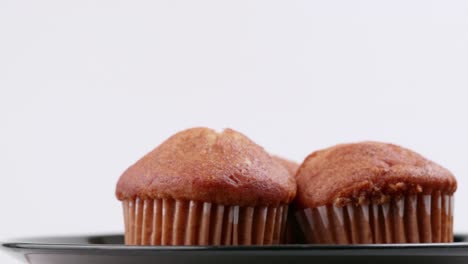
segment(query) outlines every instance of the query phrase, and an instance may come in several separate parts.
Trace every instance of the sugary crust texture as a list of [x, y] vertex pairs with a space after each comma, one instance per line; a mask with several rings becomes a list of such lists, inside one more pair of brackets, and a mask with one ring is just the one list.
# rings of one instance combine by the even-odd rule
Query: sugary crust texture
[[119, 200], [133, 199], [137, 196], [141, 199], [171, 198], [211, 202], [226, 205], [250, 206], [287, 204], [295, 197], [296, 189], [295, 180], [282, 165], [274, 161], [272, 157], [262, 148], [242, 134], [231, 129], [225, 129], [222, 133], [206, 128], [192, 128], [175, 134], [142, 158], [124, 172], [117, 183], [116, 194]]
[[324, 205], [330, 205], [343, 206], [351, 203], [358, 204], [365, 204], [370, 202], [383, 203], [392, 198], [408, 194], [425, 193], [429, 194], [435, 191], [450, 195], [456, 191], [457, 183], [455, 178], [450, 171], [412, 151], [396, 145], [377, 142], [360, 142], [362, 143], [342, 144], [315, 152], [308, 156], [298, 170], [296, 177], [298, 186], [295, 204], [298, 208], [313, 208]]
[[299, 164], [295, 162], [278, 156], [274, 155], [272, 156], [274, 160], [282, 165], [287, 169], [291, 176], [295, 176], [296, 173], [299, 167]]

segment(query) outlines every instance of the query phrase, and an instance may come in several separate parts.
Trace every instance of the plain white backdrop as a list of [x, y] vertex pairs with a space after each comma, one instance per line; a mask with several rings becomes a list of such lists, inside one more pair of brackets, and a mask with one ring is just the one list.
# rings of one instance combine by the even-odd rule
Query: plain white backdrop
[[[271, 152], [298, 161], [314, 150], [343, 142], [370, 140], [393, 142], [413, 149], [448, 168], [458, 177], [459, 187], [456, 198], [455, 231], [468, 232], [468, 214], [463, 205], [468, 198], [467, 179], [468, 119], [468, 2], [447, 0], [346, 1], [196, 0], [116, 1], [18, 1], [0, 0], [0, 241], [27, 236], [107, 233], [122, 232], [121, 208], [114, 195], [115, 183], [123, 170], [176, 131], [194, 126], [231, 127], [244, 133]], [[0, 262], [17, 263], [1, 253]]]

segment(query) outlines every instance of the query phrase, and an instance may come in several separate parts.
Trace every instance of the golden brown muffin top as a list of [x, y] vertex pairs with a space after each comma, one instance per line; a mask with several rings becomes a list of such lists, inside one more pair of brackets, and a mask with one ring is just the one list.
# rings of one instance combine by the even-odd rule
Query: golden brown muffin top
[[438, 190], [443, 194], [453, 194], [457, 187], [456, 179], [448, 170], [412, 151], [396, 145], [376, 142], [362, 142], [351, 144], [342, 144], [315, 152], [308, 156], [300, 167], [296, 176], [298, 186], [296, 204], [300, 208], [310, 208], [332, 204], [339, 206], [343, 206], [350, 203], [360, 204], [369, 202], [384, 203], [391, 197], [396, 197], [408, 194], [424, 193], [428, 194]]
[[284, 167], [274, 161], [266, 151], [242, 134], [231, 129], [225, 129], [221, 134], [207, 128], [192, 128], [175, 134], [142, 158], [124, 172], [117, 183], [116, 195], [119, 200], [132, 199], [136, 197], [143, 199], [167, 198], [202, 201], [222, 204], [241, 205], [246, 206], [287, 204], [294, 198], [296, 191], [295, 181]]
[[288, 171], [291, 176], [295, 176], [296, 173], [298, 168], [299, 168], [299, 164], [295, 162], [278, 156], [274, 155], [272, 157], [275, 161], [279, 163], [288, 170]]

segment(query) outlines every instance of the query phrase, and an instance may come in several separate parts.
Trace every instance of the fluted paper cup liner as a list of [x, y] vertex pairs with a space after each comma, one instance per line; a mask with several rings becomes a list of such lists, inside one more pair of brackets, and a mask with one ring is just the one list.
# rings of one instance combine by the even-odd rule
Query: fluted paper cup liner
[[432, 195], [421, 194], [405, 196], [393, 199], [385, 203], [374, 203], [359, 205], [349, 205], [342, 207], [331, 205], [305, 209], [296, 212], [296, 217], [308, 243], [331, 244], [353, 244], [394, 243], [434, 243], [453, 242], [453, 214], [454, 202], [453, 195], [445, 195], [435, 191]]
[[123, 201], [125, 228], [125, 244], [130, 245], [252, 245], [260, 245], [279, 244], [284, 234], [288, 207], [284, 205], [271, 207], [265, 206], [248, 207], [223, 205], [207, 202], [167, 199], [142, 200], [137, 198], [136, 200], [129, 200]]
[[303, 234], [297, 222], [296, 216], [295, 216], [293, 208], [290, 207], [288, 211], [288, 216], [287, 220], [285, 233], [283, 243], [286, 244], [303, 244], [304, 242]]

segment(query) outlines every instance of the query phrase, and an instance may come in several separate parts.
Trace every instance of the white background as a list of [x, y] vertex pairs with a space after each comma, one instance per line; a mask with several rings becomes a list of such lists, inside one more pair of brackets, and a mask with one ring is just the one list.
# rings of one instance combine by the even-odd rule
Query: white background
[[[468, 199], [467, 183], [468, 114], [468, 1], [434, 1], [346, 1], [199, 0], [97, 1], [18, 1], [0, 0], [0, 241], [27, 236], [122, 232], [121, 208], [114, 195], [115, 183], [124, 169], [176, 131], [194, 126], [231, 127], [244, 133], [271, 152], [299, 161], [314, 150], [342, 142], [365, 140], [377, 140], [397, 143], [415, 150], [450, 169], [458, 178], [455, 231], [468, 232], [468, 214], [461, 204]], [[0, 263], [14, 260], [1, 253]]]

